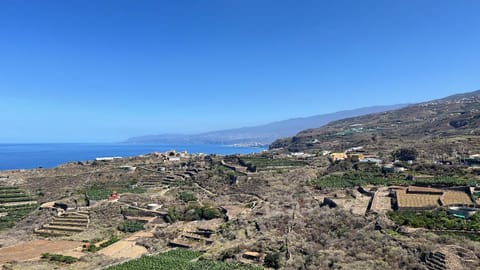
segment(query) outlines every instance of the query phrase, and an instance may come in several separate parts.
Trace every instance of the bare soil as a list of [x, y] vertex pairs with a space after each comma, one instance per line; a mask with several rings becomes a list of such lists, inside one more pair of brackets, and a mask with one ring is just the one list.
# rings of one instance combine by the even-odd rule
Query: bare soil
[[35, 260], [39, 259], [43, 253], [58, 253], [63, 251], [72, 250], [76, 248], [81, 247], [82, 242], [59, 240], [36, 240], [32, 241], [26, 242], [16, 245], [0, 249], [0, 264], [15, 261], [20, 261]]

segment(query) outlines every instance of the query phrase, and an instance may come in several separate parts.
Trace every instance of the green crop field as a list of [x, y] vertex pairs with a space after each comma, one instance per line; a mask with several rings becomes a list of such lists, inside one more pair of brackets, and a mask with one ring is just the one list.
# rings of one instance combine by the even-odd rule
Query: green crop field
[[98, 184], [91, 186], [85, 190], [84, 191], [83, 193], [85, 193], [89, 196], [91, 200], [101, 200], [106, 199], [111, 195], [114, 190], [118, 193], [144, 193], [146, 190], [142, 188], [134, 187], [136, 188], [131, 188], [129, 183], [120, 184], [116, 183], [107, 183], [105, 184]]
[[[0, 230], [10, 228], [14, 226], [16, 222], [22, 219], [31, 213], [37, 206], [36, 204], [23, 204], [19, 205], [0, 205], [0, 213], [7, 213], [7, 215], [0, 218]], [[17, 187], [1, 186], [0, 189], [0, 204], [22, 202], [34, 200], [23, 191]]]
[[452, 177], [446, 177], [424, 178], [419, 177], [414, 180], [406, 180], [404, 174], [389, 174], [385, 177], [382, 173], [355, 171], [351, 171], [343, 174], [332, 174], [320, 177], [312, 181], [312, 185], [319, 189], [328, 188], [347, 188], [371, 184], [372, 185], [384, 186], [389, 185], [415, 185], [426, 186], [433, 185], [449, 187], [450, 186], [475, 186], [478, 182], [478, 181]]
[[107, 268], [107, 270], [131, 270], [142, 269], [169, 270], [173, 269], [180, 270], [231, 270], [235, 269], [242, 270], [259, 270], [264, 268], [257, 266], [241, 264], [220, 262], [218, 261], [196, 259], [201, 256], [201, 253], [195, 251], [179, 249], [175, 249], [167, 252], [152, 256], [146, 256], [121, 264]]
[[242, 165], [247, 167], [252, 170], [255, 169], [264, 169], [268, 167], [282, 167], [303, 166], [307, 164], [304, 161], [287, 159], [275, 159], [263, 157], [243, 157], [239, 160]]

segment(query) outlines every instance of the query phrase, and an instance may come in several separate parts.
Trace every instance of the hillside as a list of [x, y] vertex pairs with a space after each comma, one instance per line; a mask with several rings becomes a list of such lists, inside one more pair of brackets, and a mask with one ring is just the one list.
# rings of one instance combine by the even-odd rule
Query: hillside
[[304, 130], [293, 137], [278, 140], [270, 145], [271, 149], [283, 148], [292, 151], [317, 151], [321, 150], [342, 151], [354, 146], [363, 146], [368, 150], [382, 155], [387, 151], [401, 147], [415, 147], [427, 159], [435, 158], [436, 155], [444, 155], [453, 156], [480, 153], [480, 98], [480, 91], [475, 91], [417, 104], [388, 112], [378, 113], [345, 119], [333, 122], [320, 128]]
[[296, 133], [309, 128], [320, 127], [330, 122], [348, 117], [351, 117], [397, 109], [407, 105], [391, 105], [389, 106], [380, 106], [368, 107], [351, 110], [342, 111], [326, 114], [280, 121], [258, 126], [248, 127], [208, 132], [206, 133], [187, 135], [183, 134], [170, 134], [152, 135], [129, 138], [126, 143], [151, 143], [174, 144], [220, 144], [231, 145], [235, 144], [252, 145], [267, 145], [279, 138], [296, 135]]

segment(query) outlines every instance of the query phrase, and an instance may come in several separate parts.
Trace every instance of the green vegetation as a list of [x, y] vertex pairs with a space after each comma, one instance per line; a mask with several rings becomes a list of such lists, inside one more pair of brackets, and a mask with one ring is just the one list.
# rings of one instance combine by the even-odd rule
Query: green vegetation
[[109, 246], [119, 241], [121, 239], [116, 236], [111, 236], [108, 240], [102, 243], [97, 247], [94, 243], [98, 242], [96, 238], [94, 242], [93, 240], [87, 249], [86, 250], [86, 251], [91, 252], [96, 252], [99, 250]]
[[99, 249], [101, 249], [111, 245], [114, 243], [119, 241], [120, 239], [116, 236], [111, 236], [109, 240], [100, 244], [99, 247]]
[[391, 229], [387, 229], [389, 228], [385, 229], [385, 232], [389, 235], [393, 237], [395, 237], [401, 235], [397, 232]]
[[359, 186], [368, 184], [379, 185], [387, 185], [392, 182], [387, 178], [370, 173], [358, 172], [350, 172], [342, 175], [330, 175], [316, 179], [312, 183], [315, 187], [319, 189], [326, 188], [346, 188]]
[[413, 182], [414, 184], [423, 186], [432, 185], [451, 186], [476, 186], [476, 184], [480, 184], [480, 181], [472, 179], [468, 179], [456, 177], [449, 177], [443, 176], [445, 177], [425, 178], [416, 178]]
[[0, 206], [0, 213], [7, 213], [7, 216], [1, 217], [0, 218], [0, 230], [10, 228], [14, 226], [16, 222], [24, 218], [30, 214], [31, 212], [37, 208], [37, 204], [28, 204], [28, 205], [6, 206]]
[[[13, 227], [17, 221], [18, 221], [29, 215], [32, 211], [36, 209], [37, 205], [35, 204], [21, 204], [19, 205], [15, 205], [5, 206], [7, 205], [0, 206], [0, 213], [6, 213], [7, 215], [0, 218], [0, 230], [1, 230]], [[26, 193], [17, 187], [5, 186], [0, 186], [0, 203], [6, 203], [23, 202], [32, 201], [33, 199], [29, 197]]]
[[203, 206], [201, 209], [202, 214], [201, 215], [202, 218], [208, 220], [221, 217], [221, 213], [220, 212], [217, 208], [209, 206]]
[[197, 201], [196, 195], [190, 192], [185, 192], [187, 191], [178, 193], [178, 198], [183, 201], [185, 202], [196, 201]]
[[223, 174], [237, 176], [242, 176], [243, 174], [236, 171], [230, 168], [226, 167], [222, 165], [220, 166], [216, 166], [212, 169], [218, 174]]
[[216, 208], [208, 205], [202, 206], [198, 204], [190, 204], [185, 210], [183, 214], [184, 215], [179, 218], [182, 220], [189, 221], [205, 219], [208, 220], [221, 217], [221, 215], [220, 211]]
[[126, 220], [119, 225], [118, 228], [119, 231], [132, 233], [135, 232], [142, 230], [144, 228], [144, 224], [140, 222], [132, 220]]
[[107, 270], [124, 270], [143, 269], [168, 270], [172, 269], [185, 270], [202, 270], [206, 269], [213, 270], [228, 270], [232, 269], [243, 270], [258, 270], [263, 269], [257, 266], [248, 265], [208, 260], [195, 260], [201, 256], [201, 253], [195, 251], [179, 249], [170, 250], [170, 251], [153, 256], [145, 256], [138, 259], [132, 260], [125, 263], [107, 268]]
[[413, 180], [406, 180], [406, 175], [400, 174], [390, 174], [384, 175], [384, 174], [372, 171], [358, 171], [349, 171], [342, 174], [332, 174], [320, 177], [317, 179], [312, 181], [312, 185], [319, 189], [328, 188], [348, 188], [370, 184], [375, 185], [413, 185], [426, 186], [435, 185], [448, 187], [451, 186], [474, 186], [480, 181], [454, 177], [444, 177], [424, 178], [418, 177]]
[[166, 221], [169, 223], [173, 223], [177, 221], [179, 219], [179, 215], [176, 208], [174, 207], [170, 207], [168, 210], [166, 217]]
[[[210, 171], [212, 172], [211, 176], [215, 175], [219, 175], [226, 176], [226, 180], [231, 184], [235, 183], [237, 179], [237, 177], [246, 175], [235, 170], [222, 165], [220, 166], [216, 166]], [[255, 172], [255, 169], [249, 168], [248, 169], [253, 172], [254, 170]]]
[[264, 169], [270, 167], [274, 167], [297, 166], [303, 166], [307, 164], [304, 161], [287, 159], [275, 159], [264, 157], [243, 157], [239, 160], [241, 165], [247, 167], [249, 171], [255, 171], [258, 169]]
[[280, 262], [280, 255], [278, 252], [274, 252], [272, 253], [268, 253], [265, 258], [264, 261], [264, 266], [271, 268], [278, 269], [281, 267]]
[[443, 236], [449, 237], [462, 240], [467, 239], [471, 240], [472, 241], [480, 242], [480, 235], [478, 234], [469, 233], [465, 232], [456, 232], [448, 231], [446, 232], [436, 232], [436, 234]]
[[174, 207], [170, 207], [165, 218], [167, 222], [172, 223], [176, 222], [178, 220], [190, 221], [197, 220], [201, 220], [203, 219], [208, 220], [221, 217], [222, 215], [219, 209], [215, 207], [207, 205], [202, 206], [197, 203], [192, 203], [187, 206], [183, 211], [178, 209]]
[[77, 262], [78, 260], [77, 258], [70, 256], [66, 256], [58, 254], [43, 253], [41, 257], [43, 259], [54, 262], [59, 262], [63, 263], [70, 264]]
[[396, 159], [402, 161], [416, 160], [418, 154], [417, 150], [410, 148], [402, 148], [397, 150], [392, 154], [395, 160]]
[[28, 201], [32, 200], [26, 193], [17, 187], [12, 187], [2, 186], [4, 187], [0, 187], [0, 203], [19, 202]]
[[99, 183], [89, 187], [82, 192], [89, 196], [90, 200], [100, 200], [107, 199], [111, 195], [113, 191], [120, 193], [145, 193], [146, 191], [145, 189], [137, 187], [132, 187], [133, 183], [122, 183], [124, 184], [116, 183]]
[[458, 218], [448, 216], [447, 212], [443, 210], [437, 211], [429, 211], [423, 212], [407, 211], [403, 211], [389, 212], [388, 215], [396, 224], [401, 225], [405, 225], [417, 228], [420, 227], [437, 230], [471, 230], [480, 231], [480, 212], [478, 212], [469, 219], [465, 220]]

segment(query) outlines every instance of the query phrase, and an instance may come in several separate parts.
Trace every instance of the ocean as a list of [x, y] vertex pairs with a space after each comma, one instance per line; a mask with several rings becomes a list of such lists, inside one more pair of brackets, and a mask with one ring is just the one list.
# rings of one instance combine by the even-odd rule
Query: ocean
[[92, 160], [98, 157], [105, 157], [116, 156], [125, 157], [134, 156], [156, 152], [165, 152], [173, 149], [177, 151], [186, 151], [190, 153], [221, 154], [221, 155], [232, 154], [245, 154], [259, 152], [265, 149], [260, 147], [238, 147], [219, 145], [170, 145], [148, 144], [117, 144], [113, 143], [109, 144], [77, 143], [50, 143], [48, 144], [0, 144], [0, 170], [24, 169], [39, 168], [52, 168], [63, 163], [70, 162]]

